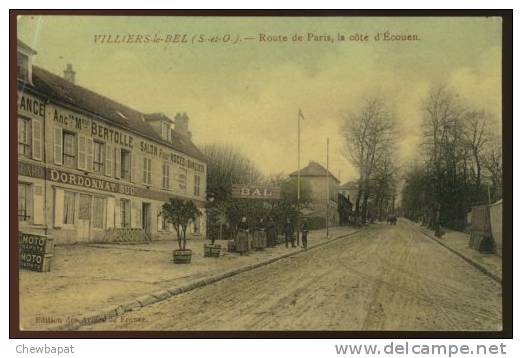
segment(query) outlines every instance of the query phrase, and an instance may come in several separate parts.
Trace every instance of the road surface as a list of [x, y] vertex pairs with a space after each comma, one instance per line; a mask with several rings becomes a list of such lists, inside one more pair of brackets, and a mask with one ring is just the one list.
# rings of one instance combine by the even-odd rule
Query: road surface
[[501, 285], [483, 274], [457, 256], [417, 231], [410, 223], [401, 220], [396, 226], [381, 224], [373, 225], [359, 233], [321, 247], [177, 296], [116, 318], [112, 321], [84, 327], [90, 330], [456, 330], [501, 330]]

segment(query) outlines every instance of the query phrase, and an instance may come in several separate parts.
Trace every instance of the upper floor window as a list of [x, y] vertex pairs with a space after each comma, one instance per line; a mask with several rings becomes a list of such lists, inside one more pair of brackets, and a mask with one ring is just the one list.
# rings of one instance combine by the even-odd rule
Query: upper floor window
[[19, 155], [26, 157], [31, 157], [32, 150], [31, 145], [31, 138], [32, 140], [31, 131], [31, 121], [32, 120], [20, 117], [18, 119], [18, 151]]
[[152, 167], [152, 162], [151, 158], [144, 157], [143, 160], [143, 183], [145, 184], [149, 184], [150, 186], [152, 179], [152, 170], [151, 165]]
[[101, 174], [105, 173], [104, 172], [105, 152], [105, 144], [103, 143], [94, 141], [94, 147], [93, 166], [94, 172]]
[[29, 81], [29, 57], [26, 55], [19, 52], [17, 54], [17, 73], [18, 79], [25, 81]]
[[121, 174], [120, 178], [125, 180], [130, 181], [131, 177], [131, 152], [123, 149], [121, 151]]
[[163, 170], [162, 183], [162, 187], [165, 189], [169, 189], [170, 177], [170, 168], [168, 164], [164, 162], [162, 172]]
[[194, 196], [199, 196], [200, 194], [200, 177], [199, 175], [195, 175], [194, 178]]
[[63, 131], [63, 164], [68, 167], [75, 168], [77, 165], [76, 150], [77, 152], [76, 135], [73, 133]]

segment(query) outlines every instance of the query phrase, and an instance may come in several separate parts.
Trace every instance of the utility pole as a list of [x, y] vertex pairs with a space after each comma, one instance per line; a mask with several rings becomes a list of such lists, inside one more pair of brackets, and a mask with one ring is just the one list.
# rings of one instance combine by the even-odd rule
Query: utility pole
[[301, 109], [299, 109], [297, 118], [298, 124], [298, 136], [297, 140], [298, 144], [297, 167], [298, 167], [297, 172], [297, 179], [298, 177], [297, 184], [297, 231], [296, 235], [297, 243], [299, 246], [300, 230], [300, 150], [301, 142], [300, 138], [301, 126], [301, 120], [304, 119], [303, 113], [302, 113]]
[[329, 204], [330, 200], [329, 175], [329, 137], [327, 137], [326, 150], [327, 151], [326, 156], [327, 169], [326, 172], [326, 233], [327, 239], [329, 236]]

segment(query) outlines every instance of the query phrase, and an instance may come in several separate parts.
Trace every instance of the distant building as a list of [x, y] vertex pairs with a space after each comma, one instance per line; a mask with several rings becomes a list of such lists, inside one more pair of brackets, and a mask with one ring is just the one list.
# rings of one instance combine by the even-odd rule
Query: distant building
[[31, 64], [36, 52], [18, 40], [17, 74], [18, 174], [18, 219], [20, 231], [36, 234], [48, 234], [54, 238], [56, 243], [70, 243], [84, 241], [124, 240], [138, 238], [175, 238], [174, 230], [160, 214], [162, 204], [170, 198], [179, 198], [193, 201], [203, 212], [203, 216], [190, 224], [189, 234], [204, 235], [206, 231], [204, 209], [206, 198], [207, 167], [204, 156], [192, 142], [188, 126], [188, 115], [179, 113], [173, 120], [161, 113], [145, 114], [76, 84], [75, 73], [71, 65], [66, 66], [63, 78]]
[[[340, 182], [332, 173], [327, 171], [325, 167], [314, 161], [310, 161], [308, 165], [300, 171], [301, 182], [307, 183], [311, 191], [312, 203], [312, 212], [309, 216], [315, 216], [326, 217], [327, 187], [327, 181], [328, 179], [329, 191], [328, 200], [329, 208], [329, 224], [334, 225], [339, 225], [338, 200], [338, 187]], [[290, 174], [290, 177], [296, 179], [298, 175], [297, 171]]]
[[354, 181], [349, 181], [338, 187], [338, 190], [339, 194], [350, 200], [353, 204], [357, 200], [358, 188], [358, 183]]

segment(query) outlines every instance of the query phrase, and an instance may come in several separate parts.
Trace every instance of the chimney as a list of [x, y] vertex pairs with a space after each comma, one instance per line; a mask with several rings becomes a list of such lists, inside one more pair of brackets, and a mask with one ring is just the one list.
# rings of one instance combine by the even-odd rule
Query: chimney
[[68, 64], [67, 63], [66, 68], [64, 71], [64, 79], [73, 84], [75, 84], [75, 72], [72, 67], [72, 64]]
[[175, 131], [185, 136], [190, 138], [190, 133], [188, 129], [188, 124], [189, 118], [185, 111], [182, 113], [177, 113], [175, 117], [175, 122], [174, 127]]

